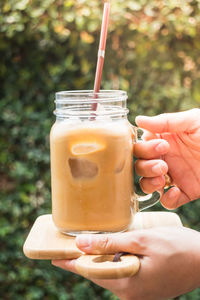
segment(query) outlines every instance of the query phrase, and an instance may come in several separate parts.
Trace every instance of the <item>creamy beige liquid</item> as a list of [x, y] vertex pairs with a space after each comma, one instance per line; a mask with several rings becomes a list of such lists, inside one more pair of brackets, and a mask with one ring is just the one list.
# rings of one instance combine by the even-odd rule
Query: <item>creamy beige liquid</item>
[[89, 121], [78, 124], [65, 121], [57, 122], [52, 127], [50, 140], [51, 146], [51, 167], [52, 189], [52, 209], [54, 224], [61, 230], [65, 232], [76, 231], [94, 231], [113, 232], [125, 230], [129, 225], [131, 218], [131, 199], [133, 192], [133, 135], [129, 123], [125, 119], [120, 121], [106, 122], [93, 122]]

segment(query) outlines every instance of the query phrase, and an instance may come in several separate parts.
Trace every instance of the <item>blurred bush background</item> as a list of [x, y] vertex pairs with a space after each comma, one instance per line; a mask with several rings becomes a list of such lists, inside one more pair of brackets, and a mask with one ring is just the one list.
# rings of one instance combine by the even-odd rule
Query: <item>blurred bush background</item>
[[[75, 299], [80, 300], [91, 299], [116, 299], [111, 293], [100, 288], [76, 275], [56, 269], [47, 261], [31, 261], [24, 257], [22, 250], [23, 243], [36, 217], [51, 211], [49, 156], [49, 130], [55, 119], [53, 115], [55, 91], [74, 89], [89, 89], [93, 86], [103, 4], [98, 0], [33, 0], [1, 0], [0, 5], [0, 112], [0, 195], [0, 299], [26, 299]], [[184, 110], [199, 106], [200, 100], [200, 0], [113, 0], [111, 4], [111, 17], [102, 85], [103, 89], [125, 89], [129, 95], [130, 122], [134, 122], [135, 115], [141, 114], [152, 115], [160, 113]], [[177, 210], [185, 225], [196, 229], [200, 229], [200, 201], [196, 201]], [[200, 299], [200, 292], [198, 288], [191, 293], [176, 299]], [[154, 209], [163, 209], [159, 205]]]

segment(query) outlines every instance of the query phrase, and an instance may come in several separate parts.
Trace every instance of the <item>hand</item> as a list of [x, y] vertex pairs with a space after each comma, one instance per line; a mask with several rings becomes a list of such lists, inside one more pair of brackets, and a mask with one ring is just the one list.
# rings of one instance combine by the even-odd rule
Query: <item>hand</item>
[[[128, 252], [140, 255], [141, 266], [139, 271], [135, 276], [128, 278], [112, 280], [91, 280], [95, 283], [109, 290], [123, 300], [161, 300], [173, 298], [179, 295], [184, 294], [198, 287], [200, 283], [200, 233], [193, 230], [182, 227], [161, 227], [150, 229], [133, 231], [126, 233], [106, 235], [81, 235], [76, 238], [76, 245], [84, 252], [92, 254], [108, 254], [119, 252]], [[75, 266], [75, 260], [55, 260], [51, 262], [56, 266], [77, 273]]]
[[[155, 153], [155, 145], [161, 139], [169, 144], [170, 147], [167, 150], [166, 145], [161, 146], [164, 150], [161, 155], [163, 160], [144, 160], [143, 153], [141, 157], [137, 149], [136, 155], [140, 158], [136, 164], [136, 171], [143, 177], [141, 181], [141, 186], [145, 193], [150, 193], [164, 186], [164, 181], [163, 174], [165, 174], [166, 166], [164, 172], [164, 162], [167, 163], [168, 168], [168, 172], [175, 186], [170, 189], [161, 199], [162, 204], [167, 208], [172, 209], [176, 208], [188, 202], [196, 199], [200, 197], [200, 109], [194, 109], [184, 112], [163, 114], [153, 117], [139, 116], [136, 118], [136, 122], [139, 127], [151, 132], [151, 134], [146, 134], [146, 142], [139, 143], [140, 150], [143, 149], [142, 154], [148, 147], [147, 158], [149, 159], [151, 154]], [[152, 171], [154, 169], [159, 172], [159, 165], [161, 169], [160, 176], [157, 172], [157, 178]], [[159, 186], [155, 186], [154, 179], [161, 184]], [[152, 158], [156, 158], [155, 154]]]

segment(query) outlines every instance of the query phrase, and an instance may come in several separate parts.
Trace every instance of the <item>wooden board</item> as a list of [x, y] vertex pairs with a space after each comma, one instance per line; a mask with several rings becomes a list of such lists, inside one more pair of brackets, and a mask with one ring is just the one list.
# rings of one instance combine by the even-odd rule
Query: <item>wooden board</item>
[[[132, 276], [138, 271], [140, 263], [138, 258], [133, 255], [124, 255], [117, 263], [112, 261], [111, 256], [107, 255], [86, 255], [77, 248], [73, 237], [60, 233], [54, 225], [52, 220], [52, 216], [50, 215], [43, 215], [37, 218], [24, 244], [23, 251], [26, 256], [31, 259], [70, 259], [79, 258], [76, 263], [76, 267], [80, 274], [86, 277], [95, 278], [109, 278], [111, 279]], [[135, 215], [129, 230], [133, 230], [147, 228], [163, 226], [182, 226], [181, 220], [177, 214], [169, 212], [142, 212]]]
[[38, 217], [35, 222], [24, 244], [23, 250], [25, 255], [29, 258], [34, 259], [70, 259], [77, 258], [83, 254], [76, 246], [74, 241], [74, 237], [73, 237], [60, 233], [55, 226], [52, 219], [52, 215], [48, 214], [44, 215]]

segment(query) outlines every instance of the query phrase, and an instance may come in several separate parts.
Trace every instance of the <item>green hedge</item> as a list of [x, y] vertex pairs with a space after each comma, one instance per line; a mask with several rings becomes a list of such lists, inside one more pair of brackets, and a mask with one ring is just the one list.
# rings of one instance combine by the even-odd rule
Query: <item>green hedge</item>
[[[112, 294], [77, 276], [54, 268], [47, 261], [32, 261], [25, 258], [22, 252], [23, 242], [37, 216], [51, 212], [49, 157], [49, 130], [54, 121], [53, 111], [54, 107], [54, 95], [56, 91], [74, 89], [88, 89], [93, 87], [102, 11], [102, 3], [97, 0], [56, 0], [5, 0], [0, 2], [0, 125], [0, 190], [1, 194], [0, 209], [0, 299], [78, 299], [116, 299]], [[200, 4], [198, 0], [189, 1], [139, 0], [113, 0], [111, 4], [111, 17], [103, 77], [102, 87], [106, 89], [118, 88], [127, 90], [129, 97], [130, 121], [134, 122], [135, 116], [139, 114], [153, 114], [183, 110], [198, 106], [200, 102]], [[177, 210], [186, 225], [196, 229], [200, 228], [199, 214], [200, 202], [196, 201]], [[200, 291], [197, 290], [189, 294], [178, 298], [196, 300], [200, 298]], [[156, 209], [162, 209], [158, 205]]]

